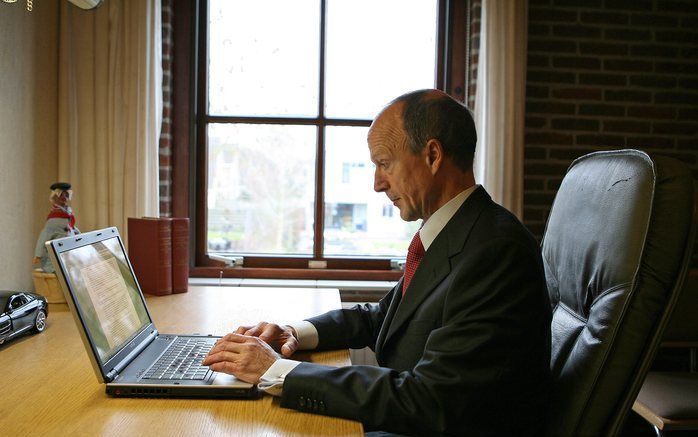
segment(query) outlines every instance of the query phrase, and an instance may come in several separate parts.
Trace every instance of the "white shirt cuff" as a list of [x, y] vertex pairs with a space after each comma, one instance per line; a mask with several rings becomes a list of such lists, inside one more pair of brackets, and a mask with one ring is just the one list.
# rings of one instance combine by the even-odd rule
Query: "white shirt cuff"
[[311, 350], [316, 348], [319, 342], [319, 337], [318, 332], [314, 325], [306, 320], [287, 325], [295, 330], [299, 344], [298, 350]]
[[283, 383], [286, 375], [292, 371], [301, 362], [285, 359], [277, 359], [261, 377], [258, 386], [258, 388], [274, 396], [281, 396], [283, 389]]

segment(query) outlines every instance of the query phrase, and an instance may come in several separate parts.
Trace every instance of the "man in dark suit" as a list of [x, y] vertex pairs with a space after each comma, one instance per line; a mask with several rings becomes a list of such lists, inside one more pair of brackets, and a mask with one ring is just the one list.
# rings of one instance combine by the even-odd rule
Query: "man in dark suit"
[[[243, 327], [219, 341], [204, 362], [215, 370], [231, 373], [246, 381], [259, 382], [261, 388], [281, 397], [282, 407], [362, 421], [367, 430], [380, 430], [413, 435], [536, 435], [543, 424], [549, 384], [550, 336], [550, 312], [539, 246], [533, 237], [511, 213], [494, 203], [482, 187], [475, 185], [472, 168], [476, 134], [470, 110], [438, 90], [421, 90], [401, 96], [389, 104], [374, 121], [367, 136], [371, 157], [376, 166], [374, 190], [386, 193], [406, 221], [422, 219], [424, 224], [409, 246], [404, 278], [377, 304], [329, 312], [292, 327], [265, 323]], [[335, 368], [283, 359], [275, 351], [288, 358], [296, 349], [361, 348], [367, 346], [374, 348], [379, 366], [355, 366]]]

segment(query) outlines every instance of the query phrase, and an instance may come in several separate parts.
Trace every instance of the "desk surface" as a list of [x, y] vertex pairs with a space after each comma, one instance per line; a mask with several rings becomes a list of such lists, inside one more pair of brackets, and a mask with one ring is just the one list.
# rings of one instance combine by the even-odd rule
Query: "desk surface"
[[[97, 381], [71, 315], [65, 304], [50, 304], [47, 330], [43, 334], [23, 336], [0, 346], [0, 430], [3, 435], [23, 435], [158, 436], [163, 435], [292, 436], [346, 436], [363, 435], [361, 423], [298, 412], [281, 408], [277, 399], [267, 396], [254, 400], [156, 399], [111, 398], [106, 395], [104, 385]], [[147, 299], [152, 318], [161, 333], [195, 333], [223, 335], [242, 324], [251, 324], [262, 320], [282, 322], [297, 320], [340, 307], [338, 290], [218, 287], [193, 286], [188, 293]], [[297, 354], [299, 359], [337, 366], [350, 365], [348, 351]]]

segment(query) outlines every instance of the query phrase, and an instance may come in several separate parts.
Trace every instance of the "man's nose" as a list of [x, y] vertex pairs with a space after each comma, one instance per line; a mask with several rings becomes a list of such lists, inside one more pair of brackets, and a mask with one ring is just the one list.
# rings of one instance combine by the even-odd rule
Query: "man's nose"
[[374, 174], [374, 191], [378, 192], [382, 192], [387, 190], [389, 185], [383, 176], [380, 171], [380, 169], [376, 169], [375, 173]]

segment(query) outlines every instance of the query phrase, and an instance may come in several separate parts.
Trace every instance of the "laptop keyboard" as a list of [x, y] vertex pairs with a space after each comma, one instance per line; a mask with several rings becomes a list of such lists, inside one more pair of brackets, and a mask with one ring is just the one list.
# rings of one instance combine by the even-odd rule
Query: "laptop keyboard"
[[170, 347], [165, 352], [144, 374], [143, 379], [156, 380], [204, 380], [213, 372], [206, 366], [202, 366], [201, 363], [215, 343], [215, 339], [199, 338], [180, 338], [176, 339]]

